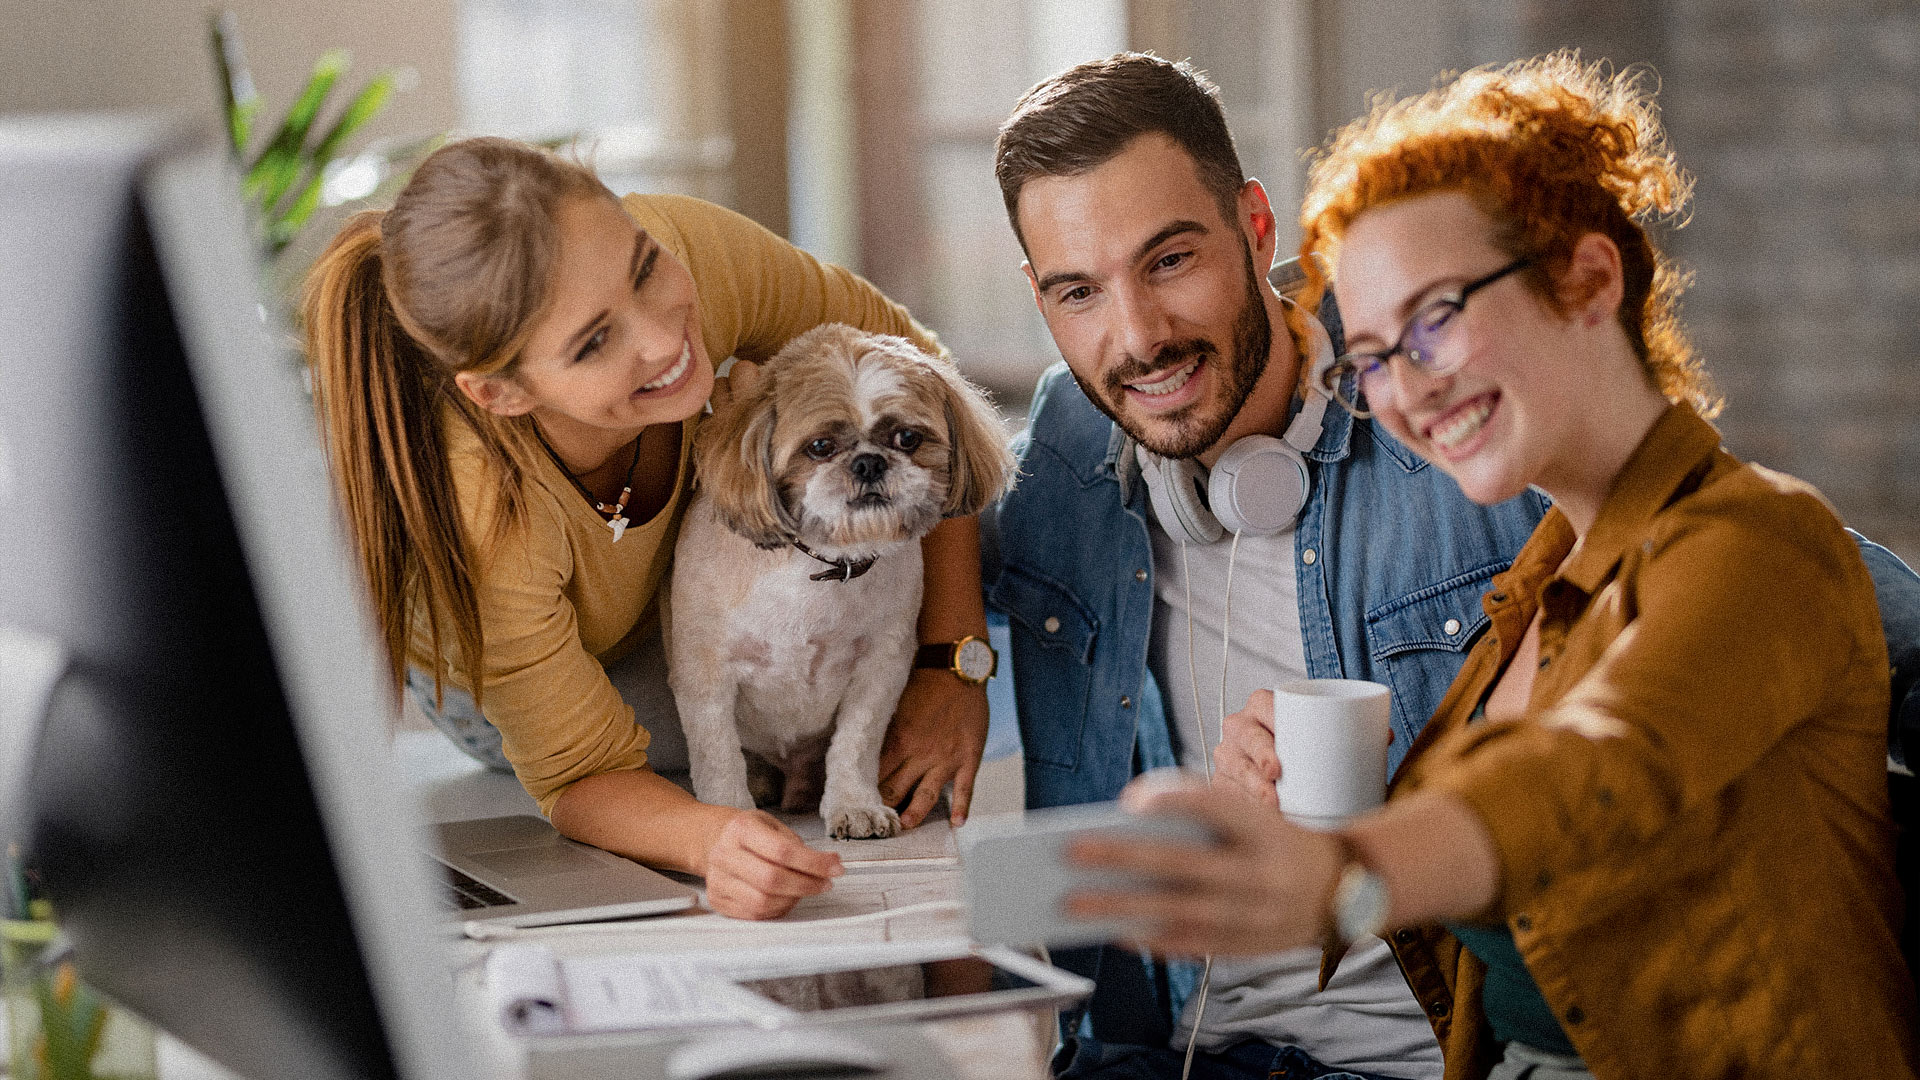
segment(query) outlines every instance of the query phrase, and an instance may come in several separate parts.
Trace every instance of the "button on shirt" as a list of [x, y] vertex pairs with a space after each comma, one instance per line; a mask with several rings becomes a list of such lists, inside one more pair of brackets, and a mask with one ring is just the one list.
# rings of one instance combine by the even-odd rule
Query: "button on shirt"
[[[1553, 510], [1484, 600], [1492, 624], [1410, 753], [1394, 795], [1433, 787], [1463, 798], [1489, 830], [1501, 861], [1501, 892], [1480, 921], [1505, 923], [1544, 997], [1596, 1077], [1913, 1076], [1914, 989], [1895, 940], [1900, 915], [1884, 772], [1889, 668], [1872, 585], [1858, 551], [1817, 491], [1792, 478], [1741, 462], [1719, 448], [1719, 434], [1687, 406], [1673, 406], [1629, 460], [1577, 554], [1567, 519]], [[1453, 999], [1452, 1019], [1436, 1021], [1451, 1078], [1481, 1076], [1494, 1058], [1477, 1000], [1484, 970], [1449, 934], [1426, 927], [1395, 949], [1421, 999]], [[1541, 664], [1522, 718], [1468, 725], [1468, 719], [1539, 611]]]

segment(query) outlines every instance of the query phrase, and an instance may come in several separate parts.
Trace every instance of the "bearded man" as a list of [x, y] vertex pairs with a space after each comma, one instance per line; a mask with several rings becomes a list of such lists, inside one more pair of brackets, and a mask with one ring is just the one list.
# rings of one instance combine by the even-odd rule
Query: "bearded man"
[[[1278, 224], [1261, 184], [1244, 177], [1213, 86], [1185, 65], [1129, 53], [1064, 71], [1028, 92], [1000, 132], [995, 166], [1036, 302], [1065, 361], [1040, 379], [1020, 453], [1022, 480], [998, 511], [998, 563], [987, 569], [989, 603], [1009, 617], [1030, 807], [1112, 800], [1136, 772], [1178, 761], [1200, 767], [1200, 740], [1219, 741], [1221, 713], [1290, 678], [1339, 677], [1382, 681], [1394, 691], [1391, 765], [1399, 763], [1487, 620], [1479, 600], [1489, 578], [1506, 568], [1547, 507], [1537, 494], [1485, 509], [1376, 425], [1303, 390], [1303, 376], [1339, 346], [1338, 316], [1324, 310], [1325, 330], [1268, 286]], [[1214, 964], [1194, 1075], [1439, 1077], [1441, 1056], [1428, 1020], [1444, 1020], [1450, 1002], [1410, 992], [1383, 941], [1359, 943], [1321, 992], [1317, 951]], [[1057, 1066], [1073, 1076], [1176, 1077], [1197, 1010], [1187, 1005], [1195, 969], [1111, 947], [1055, 952], [1054, 960], [1096, 980], [1087, 1015], [1072, 1018]], [[1310, 488], [1296, 525], [1274, 534], [1231, 537], [1215, 525], [1205, 492], [1207, 472], [1234, 443], [1252, 435], [1282, 436], [1310, 409], [1297, 431]], [[1148, 499], [1155, 471], [1169, 494]], [[1226, 629], [1229, 564], [1234, 628]], [[1222, 692], [1222, 648], [1231, 643]]]

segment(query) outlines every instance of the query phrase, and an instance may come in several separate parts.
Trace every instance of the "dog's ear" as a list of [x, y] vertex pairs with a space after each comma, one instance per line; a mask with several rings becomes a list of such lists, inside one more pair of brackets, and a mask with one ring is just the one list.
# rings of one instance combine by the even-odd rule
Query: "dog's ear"
[[1010, 487], [1016, 463], [1008, 447], [1009, 438], [999, 416], [983, 392], [966, 381], [951, 362], [929, 357], [928, 364], [941, 379], [950, 448], [948, 491], [942, 510], [944, 517], [966, 516], [982, 511]]
[[774, 392], [778, 373], [766, 372], [750, 390], [738, 390], [701, 424], [695, 442], [696, 484], [710, 496], [721, 520], [728, 528], [763, 549], [779, 548], [791, 540], [795, 531], [776, 490], [772, 474], [772, 440], [777, 420]]

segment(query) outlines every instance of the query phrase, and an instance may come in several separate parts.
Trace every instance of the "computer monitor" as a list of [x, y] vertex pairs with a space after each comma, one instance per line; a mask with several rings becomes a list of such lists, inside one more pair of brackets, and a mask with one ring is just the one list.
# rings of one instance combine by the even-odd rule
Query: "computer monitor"
[[463, 1080], [483, 1073], [453, 1006], [446, 931], [430, 905], [425, 826], [394, 773], [387, 750], [392, 703], [331, 496], [299, 365], [274, 305], [261, 303], [262, 266], [225, 156], [186, 149], [178, 127], [158, 119], [92, 115], [0, 118], [0, 630], [60, 658], [18, 813], [83, 978], [218, 1062], [253, 1080]]

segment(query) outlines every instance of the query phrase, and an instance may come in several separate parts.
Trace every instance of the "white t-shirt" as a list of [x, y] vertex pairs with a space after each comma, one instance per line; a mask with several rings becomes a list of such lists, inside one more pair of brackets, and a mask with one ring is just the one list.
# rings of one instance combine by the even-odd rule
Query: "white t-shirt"
[[[1326, 1064], [1420, 1080], [1438, 1080], [1443, 1071], [1439, 1045], [1384, 941], [1372, 937], [1355, 944], [1325, 992], [1318, 990], [1320, 950], [1308, 948], [1263, 957], [1216, 960], [1197, 1045], [1213, 1051], [1250, 1038], [1299, 1046]], [[1181, 544], [1149, 513], [1156, 592], [1148, 664], [1162, 691], [1182, 765], [1202, 769], [1196, 726], [1204, 723], [1208, 748], [1220, 738], [1219, 700], [1231, 537], [1213, 544], [1185, 543], [1186, 564], [1191, 573], [1192, 667], [1188, 660], [1188, 582], [1183, 571]], [[1231, 659], [1226, 675], [1226, 711], [1239, 711], [1252, 691], [1306, 676], [1293, 532], [1265, 537], [1243, 536], [1233, 557]], [[1189, 999], [1171, 1045], [1184, 1050], [1199, 996]]]

